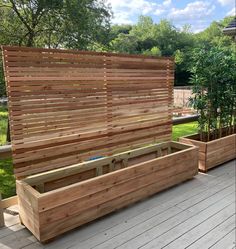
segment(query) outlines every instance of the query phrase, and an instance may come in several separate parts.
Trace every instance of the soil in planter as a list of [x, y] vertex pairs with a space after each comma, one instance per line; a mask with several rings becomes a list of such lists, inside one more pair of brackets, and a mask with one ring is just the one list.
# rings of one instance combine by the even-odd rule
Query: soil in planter
[[219, 137], [219, 131], [216, 132], [216, 135], [215, 133], [211, 133], [210, 135], [210, 139], [209, 140], [205, 139], [207, 138], [207, 133], [204, 133], [203, 136], [204, 139], [202, 140], [200, 140], [200, 134], [196, 134], [188, 136], [188, 138], [198, 141], [207, 142], [213, 141], [217, 139], [232, 135], [236, 133], [236, 128], [234, 129], [234, 133], [230, 133], [230, 135], [227, 131], [226, 128], [222, 130], [222, 135], [223, 136]]

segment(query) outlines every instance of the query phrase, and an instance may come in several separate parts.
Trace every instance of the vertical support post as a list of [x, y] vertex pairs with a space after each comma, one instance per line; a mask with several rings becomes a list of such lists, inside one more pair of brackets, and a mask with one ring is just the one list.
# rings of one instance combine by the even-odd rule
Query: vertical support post
[[4, 216], [3, 212], [2, 203], [1, 192], [0, 195], [0, 228], [4, 226], [5, 225], [4, 220]]
[[111, 143], [112, 145], [113, 141], [113, 137], [112, 135], [113, 129], [113, 121], [112, 123], [113, 117], [113, 109], [112, 104], [113, 106], [113, 100], [111, 83], [109, 80], [109, 74], [107, 74], [108, 69], [111, 68], [110, 63], [111, 63], [111, 59], [109, 59], [109, 56], [105, 55], [104, 56], [104, 79], [106, 87], [106, 91], [107, 99], [106, 98], [107, 104], [107, 127], [108, 145], [108, 149], [109, 147], [108, 154], [109, 156], [113, 154], [113, 149], [109, 149]]
[[[174, 69], [170, 68], [171, 66], [170, 59], [167, 60], [167, 64], [166, 67], [167, 65], [166, 71], [167, 73], [166, 78], [166, 82], [168, 89], [168, 119], [171, 120], [172, 120], [173, 101], [173, 83], [171, 77], [170, 79], [171, 74], [171, 70], [172, 70]], [[173, 122], [172, 124], [171, 122], [171, 126], [170, 128], [172, 129]], [[170, 138], [169, 138], [171, 141], [171, 134], [170, 132]]]

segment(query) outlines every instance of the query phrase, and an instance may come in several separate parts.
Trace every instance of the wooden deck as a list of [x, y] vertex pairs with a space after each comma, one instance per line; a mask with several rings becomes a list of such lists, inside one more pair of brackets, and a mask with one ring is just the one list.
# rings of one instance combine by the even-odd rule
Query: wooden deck
[[[196, 248], [231, 249], [235, 248], [235, 172], [236, 160], [235, 160], [209, 171], [207, 174], [200, 174], [194, 179], [162, 192], [154, 196], [136, 204], [123, 209], [59, 237], [47, 245], [41, 245], [19, 222], [18, 215], [12, 215], [5, 213], [6, 223], [6, 227], [0, 230], [0, 249], [19, 249], [17, 248], [32, 249], [44, 248], [53, 249], [87, 249], [91, 248], [98, 249], [106, 249], [118, 248], [133, 249], [140, 248], [144, 249], [155, 248], [153, 249], [166, 248], [181, 249], [183, 248], [196, 249]], [[11, 210], [13, 210], [18, 207], [12, 207]]]

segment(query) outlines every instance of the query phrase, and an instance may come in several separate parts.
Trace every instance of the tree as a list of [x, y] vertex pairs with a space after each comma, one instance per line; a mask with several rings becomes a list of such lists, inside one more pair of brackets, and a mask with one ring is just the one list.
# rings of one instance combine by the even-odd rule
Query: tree
[[156, 36], [156, 23], [155, 25], [151, 17], [145, 16], [140, 16], [138, 21], [136, 25], [133, 26], [130, 32], [131, 35], [135, 37], [136, 37], [138, 44], [137, 49], [137, 53], [142, 53], [145, 51], [149, 51], [154, 47], [155, 47], [157, 43]]
[[154, 56], [161, 56], [161, 52], [159, 48], [155, 46], [155, 48], [154, 46], [151, 50], [147, 50], [143, 51], [144, 56], [145, 55]]
[[124, 24], [122, 25], [113, 25], [110, 30], [109, 36], [110, 40], [112, 40], [116, 38], [117, 38], [120, 33], [126, 34], [130, 34], [129, 33], [132, 28], [132, 25], [128, 25]]
[[232, 42], [232, 39], [229, 37], [224, 35], [223, 32], [223, 28], [227, 26], [233, 19], [233, 17], [225, 17], [223, 20], [219, 21], [213, 21], [210, 25], [209, 27], [208, 27], [203, 31], [195, 35], [198, 43], [198, 47], [204, 46], [208, 46], [210, 48], [212, 45], [217, 46], [222, 46], [226, 47], [227, 46], [231, 46]]
[[156, 38], [157, 40], [157, 44], [161, 51], [162, 51], [162, 55], [167, 56], [172, 56], [177, 48], [178, 36], [177, 38], [178, 33], [177, 30], [169, 21], [165, 20], [161, 20], [159, 24], [157, 26], [157, 34]]
[[[0, 44], [15, 45], [22, 46], [49, 47], [58, 48], [56, 47], [73, 48], [87, 50], [87, 49], [98, 50], [98, 47], [102, 49], [108, 44], [109, 40], [108, 34], [110, 27], [111, 10], [105, 1], [97, 0], [18, 0], [0, 0]], [[5, 95], [5, 87], [0, 59], [0, 96]]]
[[137, 53], [137, 50], [138, 42], [136, 37], [130, 34], [119, 33], [118, 37], [111, 41], [110, 46], [113, 51], [123, 53]]
[[56, 47], [60, 46], [72, 48], [78, 48], [85, 49], [88, 44], [99, 41], [104, 42], [105, 34], [108, 30], [110, 26], [110, 21], [111, 13], [110, 8], [105, 5], [103, 1], [97, 0], [53, 0], [49, 1], [43, 0], [0, 0], [1, 21], [4, 23], [2, 30], [6, 37], [17, 36], [17, 45], [34, 46], [39, 46]]
[[200, 116], [198, 120], [200, 131], [200, 137], [201, 141], [209, 141], [213, 139], [222, 137], [224, 131], [226, 135], [233, 133], [236, 123], [236, 72], [235, 74], [236, 59], [235, 55], [231, 49], [224, 49], [217, 47], [212, 47], [210, 50], [203, 47], [194, 50], [193, 57], [193, 66], [191, 70], [192, 75], [191, 80], [193, 87], [194, 98], [192, 100], [194, 108], [199, 112]]

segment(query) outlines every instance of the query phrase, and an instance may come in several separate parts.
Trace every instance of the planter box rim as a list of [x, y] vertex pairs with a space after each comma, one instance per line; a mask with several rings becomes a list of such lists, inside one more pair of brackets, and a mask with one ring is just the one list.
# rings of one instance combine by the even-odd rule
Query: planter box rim
[[[141, 148], [131, 150], [102, 158], [96, 159], [93, 161], [87, 161], [77, 164], [70, 166], [65, 166], [65, 167], [53, 170], [50, 170], [50, 174], [51, 173], [59, 172], [63, 173], [63, 170], [69, 167], [79, 167], [80, 165], [89, 164], [95, 164], [98, 162], [106, 161], [106, 159], [117, 157], [121, 155], [128, 154], [129, 152], [136, 151], [140, 151], [143, 149], [151, 147], [160, 147], [168, 145], [172, 146], [177, 148], [179, 144], [183, 148], [179, 148], [180, 150], [167, 155], [160, 156], [160, 157], [148, 160], [148, 162], [152, 162], [156, 161], [157, 162], [163, 159], [163, 158], [172, 157], [179, 154], [183, 152], [190, 151], [194, 148], [197, 148], [197, 146], [186, 144], [181, 142], [171, 141], [170, 142], [166, 142], [155, 144]], [[68, 188], [68, 185], [63, 187], [62, 187], [42, 193], [39, 192], [30, 185], [34, 185], [26, 180], [31, 180], [36, 179], [40, 176], [43, 175], [47, 175], [49, 172], [44, 172], [42, 173], [36, 174], [17, 181], [21, 184], [25, 185], [28, 189], [31, 192], [39, 198], [45, 196], [52, 195], [55, 193], [62, 191], [67, 188]], [[120, 172], [127, 171], [132, 168], [143, 165], [147, 163], [147, 161], [146, 161], [121, 169], [98, 176], [85, 180], [71, 184], [69, 185], [72, 186], [78, 186], [83, 184], [86, 182], [90, 182], [95, 180], [99, 178], [105, 178], [108, 174], [110, 175], [114, 175], [119, 173]]]
[[[213, 143], [218, 140], [226, 138], [233, 136], [236, 136], [236, 133], [227, 135], [228, 136], [224, 136], [220, 138], [219, 138], [209, 141], [206, 142], [198, 140], [191, 138], [194, 136], [199, 136], [199, 133], [196, 133], [192, 134], [180, 137], [182, 138], [196, 141], [197, 142], [203, 144], [209, 144]], [[181, 143], [183, 143], [182, 141]]]

